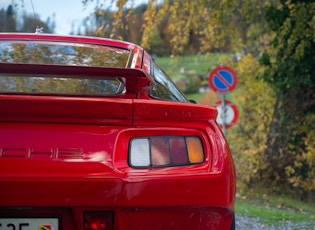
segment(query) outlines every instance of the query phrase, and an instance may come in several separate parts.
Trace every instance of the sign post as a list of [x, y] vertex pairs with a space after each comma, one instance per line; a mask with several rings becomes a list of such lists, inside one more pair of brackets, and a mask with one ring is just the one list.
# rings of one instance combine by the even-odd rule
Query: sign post
[[231, 107], [231, 103], [227, 101], [226, 100], [225, 96], [236, 88], [238, 78], [237, 75], [233, 69], [229, 67], [225, 66], [216, 66], [209, 74], [208, 82], [210, 87], [210, 88], [216, 92], [221, 95], [221, 101], [219, 104], [217, 101], [216, 105], [219, 114], [218, 117], [217, 121], [222, 127], [223, 134], [226, 135], [226, 129], [232, 126], [228, 123], [228, 119], [231, 113], [227, 115], [227, 111], [231, 111], [230, 107], [236, 116], [231, 120], [236, 119], [237, 121], [238, 116], [238, 112], [236, 106]]

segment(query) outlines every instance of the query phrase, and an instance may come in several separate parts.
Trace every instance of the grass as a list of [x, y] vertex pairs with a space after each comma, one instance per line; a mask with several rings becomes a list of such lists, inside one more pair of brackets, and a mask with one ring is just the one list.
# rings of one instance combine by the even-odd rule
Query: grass
[[[211, 70], [216, 66], [220, 64], [221, 58], [229, 54], [219, 53], [215, 53], [207, 55], [194, 55], [182, 56], [174, 58], [166, 57], [156, 57], [155, 59], [158, 65], [160, 65], [165, 72], [171, 77], [174, 82], [187, 78], [187, 74], [186, 76], [185, 73], [193, 72], [207, 77]], [[215, 102], [222, 99], [219, 96], [207, 95], [209, 93], [196, 93], [194, 94], [186, 94], [187, 98], [195, 101], [201, 104], [211, 105]], [[227, 97], [228, 101], [231, 96], [230, 93]]]
[[284, 221], [290, 221], [296, 224], [303, 222], [310, 226], [315, 225], [315, 209], [314, 205], [309, 204], [301, 202], [291, 199], [281, 197], [279, 198], [271, 197], [270, 196], [268, 200], [261, 197], [257, 200], [251, 199], [252, 200], [237, 198], [235, 206], [235, 212], [240, 215], [249, 217], [254, 218], [258, 218], [263, 224], [276, 226], [280, 225]]
[[190, 94], [186, 95], [188, 99], [193, 100], [199, 103], [201, 99], [204, 95], [204, 93], [197, 93], [195, 94]]
[[186, 72], [194, 71], [195, 73], [200, 74], [207, 75], [213, 67], [219, 64], [220, 64], [220, 57], [221, 57], [228, 54], [219, 54], [213, 53], [215, 54], [205, 55], [194, 55], [182, 56], [174, 58], [166, 57], [159, 57], [155, 58], [157, 64], [161, 66], [162, 68], [174, 81], [179, 80], [185, 77], [183, 73]]

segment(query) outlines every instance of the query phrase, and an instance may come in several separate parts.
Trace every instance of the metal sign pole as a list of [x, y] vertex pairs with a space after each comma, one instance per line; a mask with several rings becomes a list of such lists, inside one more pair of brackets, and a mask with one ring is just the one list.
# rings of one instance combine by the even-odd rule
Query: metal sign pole
[[226, 136], [226, 106], [225, 99], [225, 95], [223, 92], [222, 97], [222, 124], [223, 122], [222, 126], [222, 130], [224, 135]]

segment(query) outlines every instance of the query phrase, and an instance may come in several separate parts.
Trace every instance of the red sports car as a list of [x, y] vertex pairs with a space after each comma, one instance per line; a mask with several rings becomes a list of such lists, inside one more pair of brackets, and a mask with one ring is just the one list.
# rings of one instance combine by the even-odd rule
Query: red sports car
[[135, 44], [111, 39], [76, 36], [61, 36], [46, 34], [18, 34], [2, 33], [0, 37], [0, 230], [134, 230], [175, 229], [234, 229], [235, 174], [234, 165], [228, 145], [216, 121], [217, 112], [215, 108], [191, 103], [176, 87], [170, 79], [145, 50]]

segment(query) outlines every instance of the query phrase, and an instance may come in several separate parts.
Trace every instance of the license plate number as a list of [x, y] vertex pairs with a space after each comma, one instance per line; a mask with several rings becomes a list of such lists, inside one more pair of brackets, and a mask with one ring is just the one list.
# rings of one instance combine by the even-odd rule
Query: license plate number
[[59, 222], [58, 218], [0, 218], [0, 230], [58, 230]]

